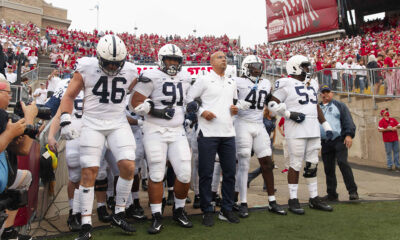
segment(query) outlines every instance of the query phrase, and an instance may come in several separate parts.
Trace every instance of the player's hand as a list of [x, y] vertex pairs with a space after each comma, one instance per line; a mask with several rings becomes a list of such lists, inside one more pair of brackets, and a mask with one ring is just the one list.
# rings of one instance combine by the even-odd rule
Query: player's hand
[[285, 115], [289, 115], [289, 118], [297, 123], [300, 123], [304, 121], [305, 119], [305, 114], [297, 112], [288, 112], [290, 113]]
[[71, 123], [71, 115], [68, 113], [62, 113], [60, 117], [61, 134], [61, 138], [67, 140], [71, 140], [79, 137], [79, 132], [72, 128]]
[[346, 136], [345, 140], [344, 138], [344, 143], [348, 149], [351, 148], [352, 144], [352, 137], [350, 136]]
[[251, 104], [251, 103], [244, 100], [238, 100], [237, 104], [236, 105], [239, 110], [248, 110], [250, 108]]
[[232, 116], [237, 115], [239, 108], [235, 105], [231, 105], [230, 109], [231, 113]]
[[150, 99], [146, 99], [143, 103], [139, 105], [135, 108], [134, 107], [134, 112], [139, 115], [141, 115], [143, 116], [149, 113], [154, 106], [154, 104]]
[[173, 117], [175, 113], [175, 109], [171, 107], [167, 107], [163, 109], [163, 118], [167, 120], [171, 120]]
[[12, 123], [11, 118], [8, 122], [6, 126], [5, 132], [7, 132], [9, 133], [11, 138], [14, 138], [23, 135], [24, 132], [26, 128], [25, 118], [24, 120], [23, 118], [21, 119], [15, 123]]
[[209, 121], [217, 117], [216, 116], [214, 113], [213, 113], [209, 111], [205, 110], [201, 115], [201, 117], [202, 117]]
[[48, 144], [49, 148], [52, 152], [57, 152], [58, 146], [58, 144], [55, 138], [53, 137], [55, 136], [49, 136], [48, 140]]
[[189, 113], [195, 113], [199, 110], [201, 103], [197, 100], [193, 100], [193, 101], [188, 103], [187, 106], [186, 111]]

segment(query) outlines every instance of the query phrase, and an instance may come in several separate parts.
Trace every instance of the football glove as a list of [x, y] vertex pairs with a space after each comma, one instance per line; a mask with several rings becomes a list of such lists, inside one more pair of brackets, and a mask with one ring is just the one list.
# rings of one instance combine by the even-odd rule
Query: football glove
[[325, 133], [327, 140], [331, 140], [333, 137], [333, 133], [332, 129], [330, 125], [326, 120], [323, 124], [322, 122], [322, 126], [325, 131]]
[[65, 112], [61, 114], [60, 119], [61, 135], [61, 139], [70, 140], [74, 139], [79, 137], [79, 132], [72, 128], [71, 123], [71, 114]]
[[248, 110], [252, 104], [251, 103], [244, 100], [238, 100], [236, 104], [236, 106], [237, 106], [239, 110]]
[[151, 111], [154, 106], [154, 104], [151, 99], [146, 99], [143, 103], [139, 105], [135, 108], [134, 107], [134, 112], [139, 115], [141, 115], [143, 116], [147, 114]]
[[151, 115], [155, 117], [164, 119], [169, 120], [171, 120], [173, 117], [175, 113], [175, 109], [170, 106], [169, 106], [162, 109], [156, 109], [152, 108], [149, 113]]
[[270, 112], [274, 115], [286, 116], [285, 115], [286, 111], [286, 107], [285, 103], [278, 103], [274, 101], [270, 101], [268, 104], [268, 108]]
[[201, 105], [201, 100], [200, 98], [196, 98], [196, 99], [192, 101], [187, 104], [187, 108], [186, 109], [188, 113], [192, 113], [192, 112], [196, 113], [199, 109]]
[[293, 112], [287, 111], [285, 113], [285, 117], [286, 117], [296, 122], [296, 123], [300, 123], [304, 121], [305, 119], [305, 114], [297, 112]]

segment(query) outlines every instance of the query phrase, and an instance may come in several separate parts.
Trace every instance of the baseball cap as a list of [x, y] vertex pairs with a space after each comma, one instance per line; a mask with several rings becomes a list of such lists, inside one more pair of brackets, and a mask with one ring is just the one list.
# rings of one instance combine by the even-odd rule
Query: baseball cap
[[325, 91], [329, 91], [330, 93], [331, 90], [329, 86], [327, 85], [323, 85], [320, 89], [321, 93]]

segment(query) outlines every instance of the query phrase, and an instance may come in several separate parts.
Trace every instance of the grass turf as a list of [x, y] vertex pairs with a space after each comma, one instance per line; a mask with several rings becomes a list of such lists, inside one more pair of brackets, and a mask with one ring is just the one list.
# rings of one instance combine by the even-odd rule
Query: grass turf
[[[218, 220], [216, 214], [214, 227], [206, 227], [201, 225], [201, 216], [190, 216], [195, 226], [191, 229], [185, 229], [180, 227], [169, 217], [164, 219], [164, 229], [160, 234], [154, 235], [150, 235], [146, 232], [149, 222], [135, 223], [137, 230], [136, 234], [130, 235], [123, 234], [119, 229], [110, 228], [94, 231], [93, 236], [95, 240], [103, 240], [110, 239], [114, 240], [127, 239], [174, 239], [223, 239], [227, 240], [244, 239], [299, 239], [306, 240], [321, 239], [325, 240], [350, 239], [354, 240], [363, 239], [382, 239], [386, 240], [393, 239], [400, 239], [400, 228], [399, 224], [400, 214], [400, 203], [396, 201], [389, 202], [377, 202], [343, 203], [334, 205], [334, 212], [324, 212], [311, 209], [305, 206], [306, 214], [302, 216], [295, 215], [290, 213], [286, 216], [281, 216], [269, 213], [266, 211], [256, 211], [250, 212], [250, 217], [246, 219], [241, 219], [241, 224], [231, 224]], [[74, 239], [75, 235], [69, 235], [55, 239]]]

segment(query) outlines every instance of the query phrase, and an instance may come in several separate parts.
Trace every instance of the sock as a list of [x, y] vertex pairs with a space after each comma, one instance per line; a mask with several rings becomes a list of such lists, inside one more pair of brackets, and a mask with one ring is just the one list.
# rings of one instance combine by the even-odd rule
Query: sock
[[106, 205], [105, 202], [97, 202], [97, 208], [99, 208]]
[[135, 201], [135, 199], [139, 199], [139, 192], [132, 192], [132, 197]]
[[298, 184], [288, 184], [289, 188], [289, 191], [290, 199], [293, 199], [298, 198], [297, 195], [298, 188]]
[[276, 199], [274, 195], [270, 196], [268, 196], [268, 201], [271, 202], [276, 201]]
[[116, 187], [116, 199], [115, 214], [119, 213], [120, 212], [124, 212], [125, 210], [126, 204], [128, 200], [129, 194], [131, 192], [131, 188], [133, 183], [133, 178], [132, 180], [128, 180], [124, 179], [121, 177], [119, 177]]
[[79, 194], [80, 202], [82, 217], [82, 225], [87, 224], [88, 224], [92, 225], [92, 221], [91, 217], [93, 205], [94, 197], [94, 187], [90, 187], [86, 188], [86, 187], [80, 185], [79, 188]]
[[79, 189], [75, 189], [74, 192], [73, 204], [72, 213], [73, 215], [81, 212], [80, 205], [80, 193]]
[[70, 199], [69, 200], [69, 205], [70, 209], [73, 209], [73, 204], [74, 198]]
[[174, 196], [175, 208], [175, 209], [182, 208], [184, 207], [186, 202], [186, 198], [184, 199], [178, 199], [175, 197]]
[[318, 196], [318, 192], [317, 177], [312, 177], [314, 178], [306, 178], [306, 180], [309, 192], [310, 198], [313, 198]]
[[162, 211], [162, 203], [158, 203], [160, 204], [150, 204], [152, 214], [154, 214], [158, 212], [161, 213]]
[[126, 207], [128, 207], [133, 203], [133, 199], [131, 194], [129, 194], [128, 197], [127, 204], [126, 202]]

